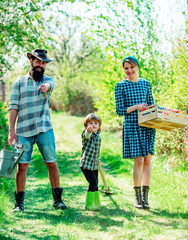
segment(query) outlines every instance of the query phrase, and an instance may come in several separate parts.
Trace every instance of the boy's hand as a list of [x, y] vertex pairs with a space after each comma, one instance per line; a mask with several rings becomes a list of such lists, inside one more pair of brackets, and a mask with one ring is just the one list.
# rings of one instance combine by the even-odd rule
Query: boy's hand
[[87, 129], [87, 132], [90, 132], [88, 133], [92, 132], [92, 126], [89, 126], [85, 129]]

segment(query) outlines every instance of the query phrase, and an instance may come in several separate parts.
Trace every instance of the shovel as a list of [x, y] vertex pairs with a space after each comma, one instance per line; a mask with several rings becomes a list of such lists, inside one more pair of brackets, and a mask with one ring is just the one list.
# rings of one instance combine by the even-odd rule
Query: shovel
[[106, 195], [111, 195], [115, 193], [111, 192], [110, 192], [106, 182], [104, 174], [101, 166], [100, 162], [99, 160], [98, 166], [101, 177], [105, 188], [105, 191], [99, 190], [102, 192]]

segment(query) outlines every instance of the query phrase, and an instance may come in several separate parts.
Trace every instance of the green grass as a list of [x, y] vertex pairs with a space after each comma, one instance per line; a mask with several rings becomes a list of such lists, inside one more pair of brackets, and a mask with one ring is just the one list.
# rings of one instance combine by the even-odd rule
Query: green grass
[[[115, 133], [101, 132], [102, 143], [101, 154], [101, 160], [107, 183], [115, 195], [107, 196], [101, 195], [101, 201], [105, 208], [98, 212], [93, 212], [84, 210], [87, 183], [79, 167], [79, 161], [81, 150], [81, 133], [83, 129], [83, 118], [79, 117], [67, 116], [62, 113], [52, 112], [52, 119], [55, 131], [57, 150], [57, 159], [60, 172], [60, 176], [61, 184], [64, 188], [63, 199], [69, 208], [64, 211], [54, 210], [52, 206], [52, 197], [47, 170], [36, 147], [31, 162], [28, 172], [27, 177], [25, 204], [25, 211], [22, 213], [11, 213], [14, 202], [13, 192], [15, 189], [15, 184], [14, 179], [8, 179], [0, 178], [0, 240], [23, 240], [27, 239], [46, 240], [55, 240], [66, 239], [70, 240], [85, 239], [115, 239], [152, 239], [163, 240], [188, 239], [187, 229], [188, 231], [187, 192], [187, 172], [181, 172], [170, 167], [167, 163], [167, 159], [162, 159], [158, 156], [153, 158], [153, 167], [151, 187], [149, 198], [151, 207], [150, 211], [134, 209], [134, 196], [132, 180], [132, 174], [133, 160], [122, 160], [121, 151], [121, 138]], [[99, 188], [104, 188], [100, 177]]]

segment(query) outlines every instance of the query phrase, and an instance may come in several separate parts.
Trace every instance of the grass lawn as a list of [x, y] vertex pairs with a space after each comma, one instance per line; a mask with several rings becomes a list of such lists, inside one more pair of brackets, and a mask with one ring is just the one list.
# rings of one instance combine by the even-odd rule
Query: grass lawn
[[[15, 184], [14, 179], [8, 179], [0, 178], [0, 240], [25, 240], [34, 239], [38, 240], [83, 239], [115, 239], [142, 239], [171, 240], [188, 239], [188, 203], [187, 199], [188, 191], [187, 184], [188, 176], [187, 172], [181, 172], [172, 168], [168, 165], [166, 160], [156, 156], [153, 159], [153, 165], [151, 187], [149, 198], [151, 210], [140, 210], [134, 208], [134, 195], [132, 179], [133, 160], [122, 160], [121, 147], [121, 138], [115, 133], [101, 132], [102, 143], [101, 154], [101, 164], [105, 173], [106, 180], [110, 189], [114, 194], [110, 196], [104, 196], [101, 192], [101, 203], [105, 206], [102, 210], [97, 212], [87, 211], [84, 209], [85, 203], [85, 197], [88, 185], [79, 167], [79, 160], [81, 152], [81, 133], [83, 129], [83, 117], [78, 117], [68, 116], [61, 113], [52, 112], [52, 120], [54, 128], [56, 140], [57, 160], [60, 172], [61, 185], [64, 189], [63, 195], [63, 199], [69, 209], [63, 211], [59, 210], [54, 210], [52, 206], [52, 197], [47, 170], [36, 147], [35, 148], [27, 176], [25, 203], [25, 211], [20, 213], [12, 213], [11, 210], [14, 204], [14, 198]], [[100, 176], [99, 178], [99, 188], [104, 189]]]

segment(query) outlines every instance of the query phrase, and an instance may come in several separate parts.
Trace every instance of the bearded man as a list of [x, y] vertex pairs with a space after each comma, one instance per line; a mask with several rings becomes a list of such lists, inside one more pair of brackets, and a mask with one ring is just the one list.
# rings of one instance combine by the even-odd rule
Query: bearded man
[[[31, 156], [33, 149], [33, 145], [36, 143], [41, 154], [42, 154], [43, 160], [48, 170], [50, 182], [52, 187], [52, 193], [54, 201], [53, 206], [57, 209], [66, 209], [67, 207], [62, 200], [61, 195], [64, 188], [60, 188], [59, 177], [59, 170], [56, 162], [55, 141], [52, 124], [51, 124], [49, 107], [51, 94], [54, 88], [54, 81], [51, 77], [44, 75], [45, 68], [47, 63], [53, 61], [47, 57], [47, 51], [42, 49], [35, 49], [33, 53], [27, 53], [27, 57], [29, 58], [31, 67], [29, 73], [25, 76], [21, 76], [15, 83], [12, 89], [9, 105], [10, 114], [9, 115], [9, 135], [8, 139], [10, 146], [14, 143], [23, 145], [25, 141], [29, 142], [31, 147], [29, 152], [25, 152], [19, 162], [16, 175], [16, 191], [14, 192], [15, 198], [15, 204], [13, 211], [24, 211], [24, 202], [26, 178], [26, 174], [31, 160]], [[16, 132], [15, 130], [16, 119], [17, 121]]]

